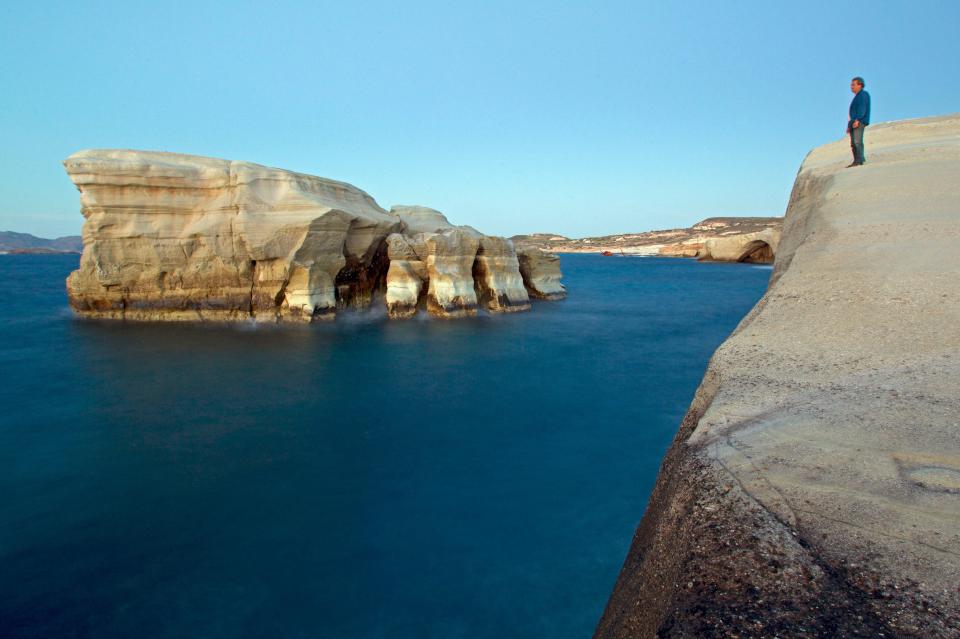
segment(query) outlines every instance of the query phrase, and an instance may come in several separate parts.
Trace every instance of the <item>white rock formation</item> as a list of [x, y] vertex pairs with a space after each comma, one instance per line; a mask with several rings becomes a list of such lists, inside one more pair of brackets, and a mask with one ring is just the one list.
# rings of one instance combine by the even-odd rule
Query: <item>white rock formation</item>
[[434, 209], [422, 206], [394, 205], [390, 210], [390, 214], [399, 218], [403, 224], [403, 235], [413, 235], [423, 233], [439, 233], [456, 228], [476, 237], [480, 238], [484, 235], [472, 227], [464, 225], [458, 226], [452, 225], [443, 213]]
[[395, 318], [409, 317], [415, 314], [422, 300], [428, 278], [426, 263], [427, 250], [426, 239], [430, 234], [421, 233], [408, 238], [396, 232], [387, 237], [387, 252], [389, 260], [389, 267], [386, 280], [386, 302], [389, 316]]
[[[475, 313], [477, 302], [473, 279], [474, 263], [482, 238], [499, 247], [502, 254], [478, 267], [488, 288], [510, 304], [491, 304], [491, 311], [514, 310], [523, 304], [515, 289], [520, 273], [508, 241], [489, 239], [471, 227], [453, 227], [440, 212], [422, 207], [397, 207], [388, 214], [364, 191], [345, 183], [249, 163], [169, 153], [94, 149], [73, 154], [63, 165], [80, 191], [84, 223], [84, 248], [79, 269], [67, 279], [71, 307], [84, 316], [133, 319], [304, 320], [333, 317], [338, 308], [369, 306], [376, 291], [384, 287], [391, 316], [409, 316], [429, 297], [431, 311], [447, 317]], [[429, 296], [421, 293], [429, 279]]]
[[796, 178], [768, 292], [712, 357], [702, 384], [661, 467], [660, 477], [595, 637], [683, 636], [960, 637], [960, 304], [960, 114], [949, 116], [870, 125], [866, 131], [867, 164], [849, 169], [850, 143], [844, 139], [816, 148], [806, 157]]
[[305, 320], [332, 315], [337, 307], [367, 298], [369, 290], [368, 274], [376, 268], [375, 255], [387, 234], [401, 227], [399, 220], [379, 207], [369, 195], [348, 184], [248, 163], [167, 153], [128, 151], [82, 151], [65, 160], [65, 168], [81, 193], [85, 245], [80, 267], [67, 281], [72, 306], [87, 315], [141, 319], [190, 319], [293, 318]]
[[566, 297], [566, 291], [561, 282], [560, 258], [554, 254], [532, 246], [520, 247], [517, 253], [519, 268], [524, 283], [531, 297], [548, 300], [558, 300]]
[[711, 238], [707, 239], [702, 250], [695, 255], [702, 260], [740, 262], [773, 263], [782, 233], [781, 229], [769, 228], [758, 232]]
[[508, 312], [527, 310], [530, 308], [529, 297], [519, 270], [519, 261], [512, 242], [505, 237], [480, 237], [479, 247], [474, 264], [473, 271], [479, 294], [480, 302], [491, 311]]
[[473, 267], [479, 246], [479, 238], [461, 229], [453, 229], [437, 234], [431, 235], [427, 240], [427, 258], [426, 263], [429, 282], [427, 301], [429, 312], [442, 317], [460, 317], [476, 315], [478, 302], [473, 279]]

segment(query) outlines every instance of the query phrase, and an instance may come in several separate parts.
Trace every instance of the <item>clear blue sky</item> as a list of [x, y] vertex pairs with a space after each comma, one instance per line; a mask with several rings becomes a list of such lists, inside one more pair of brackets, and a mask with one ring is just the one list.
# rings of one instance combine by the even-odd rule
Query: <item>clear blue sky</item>
[[51, 236], [80, 232], [79, 197], [59, 163], [72, 152], [93, 146], [164, 150], [246, 160], [348, 181], [371, 193], [381, 205], [421, 204], [444, 210], [452, 220], [496, 234], [548, 231], [577, 236], [684, 226], [709, 215], [782, 215], [796, 170], [809, 148], [842, 136], [852, 75], [864, 75], [874, 103], [874, 122], [960, 111], [958, 78], [960, 2], [496, 2], [232, 2], [7, 2], [0, 10], [0, 172], [0, 228]]

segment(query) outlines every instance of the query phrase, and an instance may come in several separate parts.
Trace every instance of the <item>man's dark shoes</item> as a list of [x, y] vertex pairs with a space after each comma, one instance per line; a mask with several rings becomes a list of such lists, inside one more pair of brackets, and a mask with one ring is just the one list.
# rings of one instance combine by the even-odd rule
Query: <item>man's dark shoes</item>
[[849, 168], [858, 166], [862, 166], [863, 163], [861, 162], [854, 162], [850, 164], [845, 168]]

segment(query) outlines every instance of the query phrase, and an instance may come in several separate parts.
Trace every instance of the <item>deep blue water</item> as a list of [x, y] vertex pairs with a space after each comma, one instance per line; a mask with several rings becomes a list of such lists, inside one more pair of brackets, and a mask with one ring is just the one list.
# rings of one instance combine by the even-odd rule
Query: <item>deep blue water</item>
[[659, 464], [713, 351], [761, 296], [770, 268], [668, 259], [563, 255], [568, 301], [536, 304], [530, 313], [455, 321], [388, 321], [377, 313], [347, 317], [326, 325], [266, 327], [98, 322], [74, 320], [66, 304], [63, 279], [77, 264], [77, 256], [0, 256], [0, 635], [7, 637], [589, 637], [601, 614], [655, 479]]

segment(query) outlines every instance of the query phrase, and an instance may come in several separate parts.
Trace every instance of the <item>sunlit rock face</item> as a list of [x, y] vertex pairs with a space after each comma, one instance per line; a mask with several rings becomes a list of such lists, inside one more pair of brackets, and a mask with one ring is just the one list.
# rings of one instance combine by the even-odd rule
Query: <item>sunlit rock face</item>
[[[715, 353], [666, 456], [616, 586], [594, 636], [599, 639], [646, 637], [960, 637], [960, 444], [960, 223], [960, 113], [938, 117], [870, 124], [870, 158], [865, 165], [849, 168], [850, 142], [844, 138], [814, 149], [805, 158], [795, 179], [779, 243], [766, 242], [777, 255], [767, 293]], [[751, 248], [739, 238], [727, 256], [740, 260]]]
[[566, 297], [566, 290], [561, 281], [560, 258], [554, 254], [532, 246], [526, 246], [520, 248], [517, 254], [519, 267], [524, 284], [528, 291], [530, 296], [537, 299], [552, 300], [558, 300]]
[[457, 317], [477, 313], [477, 290], [491, 312], [525, 309], [519, 267], [510, 241], [487, 237], [469, 226], [453, 226], [440, 211], [418, 206], [398, 206], [387, 213], [366, 193], [346, 183], [249, 163], [169, 153], [119, 150], [92, 150], [73, 154], [63, 165], [81, 193], [84, 247], [80, 268], [67, 279], [68, 296], [73, 309], [83, 316], [149, 320], [205, 320], [310, 321], [334, 317], [338, 309], [367, 309], [378, 295], [384, 295], [390, 317], [408, 317], [424, 307], [440, 317]]
[[478, 301], [473, 279], [473, 266], [479, 246], [479, 238], [469, 232], [459, 229], [452, 229], [439, 234], [431, 235], [427, 240], [427, 258], [426, 263], [429, 282], [427, 297], [427, 307], [432, 314], [446, 318], [472, 316], [477, 314]]
[[782, 230], [770, 228], [759, 232], [736, 235], [728, 237], [711, 238], [706, 241], [698, 256], [702, 260], [759, 263], [773, 263], [782, 234]]
[[529, 297], [519, 269], [519, 261], [512, 242], [507, 238], [485, 236], [480, 239], [478, 251], [474, 264], [473, 274], [477, 287], [480, 302], [491, 311], [502, 312], [522, 311], [530, 308]]
[[425, 233], [429, 234], [440, 233], [451, 229], [458, 228], [477, 236], [483, 235], [478, 231], [468, 226], [453, 226], [443, 213], [429, 207], [419, 206], [396, 205], [390, 208], [390, 214], [399, 218], [403, 224], [403, 234], [410, 235]]
[[348, 184], [248, 163], [167, 153], [95, 149], [74, 154], [63, 163], [81, 193], [84, 245], [80, 268], [68, 278], [69, 301], [75, 310], [87, 315], [136, 319], [309, 319], [332, 316], [339, 305], [368, 302], [379, 267], [378, 252], [385, 237], [402, 226], [399, 220], [379, 207], [369, 195]]
[[388, 315], [393, 318], [409, 317], [415, 315], [423, 300], [428, 279], [426, 263], [426, 234], [419, 234], [408, 238], [396, 232], [387, 237], [387, 252], [389, 260], [389, 267], [386, 278], [386, 300]]

